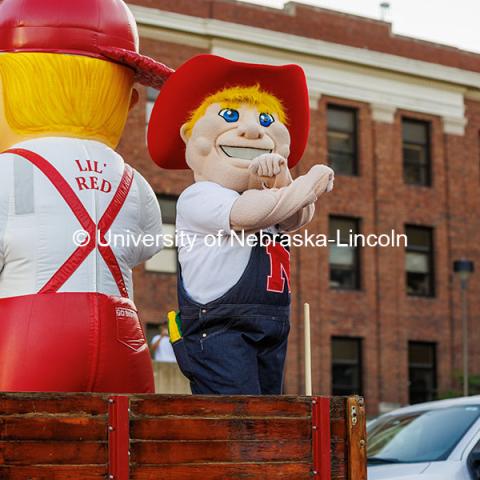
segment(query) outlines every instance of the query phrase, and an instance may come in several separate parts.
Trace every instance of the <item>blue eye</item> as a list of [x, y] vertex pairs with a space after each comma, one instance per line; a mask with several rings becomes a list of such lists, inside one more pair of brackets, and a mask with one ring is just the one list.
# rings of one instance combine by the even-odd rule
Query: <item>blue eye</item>
[[265, 127], [269, 127], [274, 121], [274, 119], [272, 115], [267, 113], [261, 113], [259, 117], [260, 124]]
[[237, 110], [225, 108], [220, 111], [219, 114], [226, 122], [230, 123], [237, 122], [239, 119], [239, 113]]

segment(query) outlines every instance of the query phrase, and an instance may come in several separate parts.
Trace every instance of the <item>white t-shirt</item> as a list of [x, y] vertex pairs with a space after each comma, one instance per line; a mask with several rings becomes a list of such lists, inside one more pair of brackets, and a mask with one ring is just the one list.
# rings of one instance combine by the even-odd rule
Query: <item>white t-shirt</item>
[[164, 362], [168, 362], [172, 363], [176, 362], [176, 359], [173, 348], [167, 335], [160, 338], [160, 335], [155, 335], [150, 343], [153, 344], [157, 341], [160, 339], [161, 340], [155, 351], [154, 356], [154, 361]]
[[[182, 275], [185, 288], [192, 299], [202, 304], [207, 303], [220, 297], [238, 282], [248, 263], [251, 252], [251, 247], [236, 242], [232, 242], [230, 238], [230, 214], [233, 204], [240, 195], [238, 192], [221, 186], [212, 182], [203, 181], [195, 183], [189, 187], [180, 195], [177, 205], [177, 217], [176, 226], [179, 243], [179, 260], [182, 270]], [[219, 231], [224, 231], [223, 235], [216, 240], [214, 246], [207, 245]]]

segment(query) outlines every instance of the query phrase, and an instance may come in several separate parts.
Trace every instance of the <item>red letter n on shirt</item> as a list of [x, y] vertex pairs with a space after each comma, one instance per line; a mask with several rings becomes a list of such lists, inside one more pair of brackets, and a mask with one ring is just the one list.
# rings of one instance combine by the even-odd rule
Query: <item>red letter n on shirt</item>
[[290, 253], [283, 245], [276, 243], [269, 243], [266, 247], [266, 251], [269, 256], [270, 262], [270, 274], [267, 278], [267, 291], [281, 293], [284, 291], [285, 283], [287, 280], [288, 290], [290, 293]]

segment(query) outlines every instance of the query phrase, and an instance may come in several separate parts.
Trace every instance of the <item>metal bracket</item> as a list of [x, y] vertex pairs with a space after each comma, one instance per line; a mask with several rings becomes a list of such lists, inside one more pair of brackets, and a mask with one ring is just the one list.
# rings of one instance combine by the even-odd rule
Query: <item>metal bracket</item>
[[108, 480], [129, 480], [129, 454], [130, 456], [129, 447], [129, 398], [126, 396], [109, 396], [108, 417], [108, 441], [109, 459]]
[[358, 408], [354, 405], [351, 406], [350, 417], [352, 426], [356, 426], [358, 422], [357, 409]]

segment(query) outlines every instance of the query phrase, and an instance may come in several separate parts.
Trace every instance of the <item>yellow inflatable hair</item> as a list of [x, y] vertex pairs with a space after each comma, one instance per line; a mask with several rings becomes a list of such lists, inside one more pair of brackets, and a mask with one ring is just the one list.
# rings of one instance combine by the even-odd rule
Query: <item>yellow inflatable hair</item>
[[128, 114], [133, 84], [133, 72], [127, 68], [110, 62], [82, 56], [40, 53], [9, 53], [0, 55], [0, 77], [3, 85], [5, 117], [10, 129], [20, 135], [62, 134], [74, 137], [101, 140], [114, 149], [120, 140]]
[[223, 89], [204, 99], [200, 106], [191, 113], [185, 127], [185, 134], [189, 136], [196, 122], [202, 117], [209, 106], [216, 103], [220, 104], [221, 108], [238, 108], [242, 103], [256, 107], [260, 113], [266, 113], [275, 114], [280, 122], [287, 123], [287, 117], [283, 106], [280, 100], [273, 95], [261, 89], [259, 85], [255, 85], [250, 87], [232, 87]]

